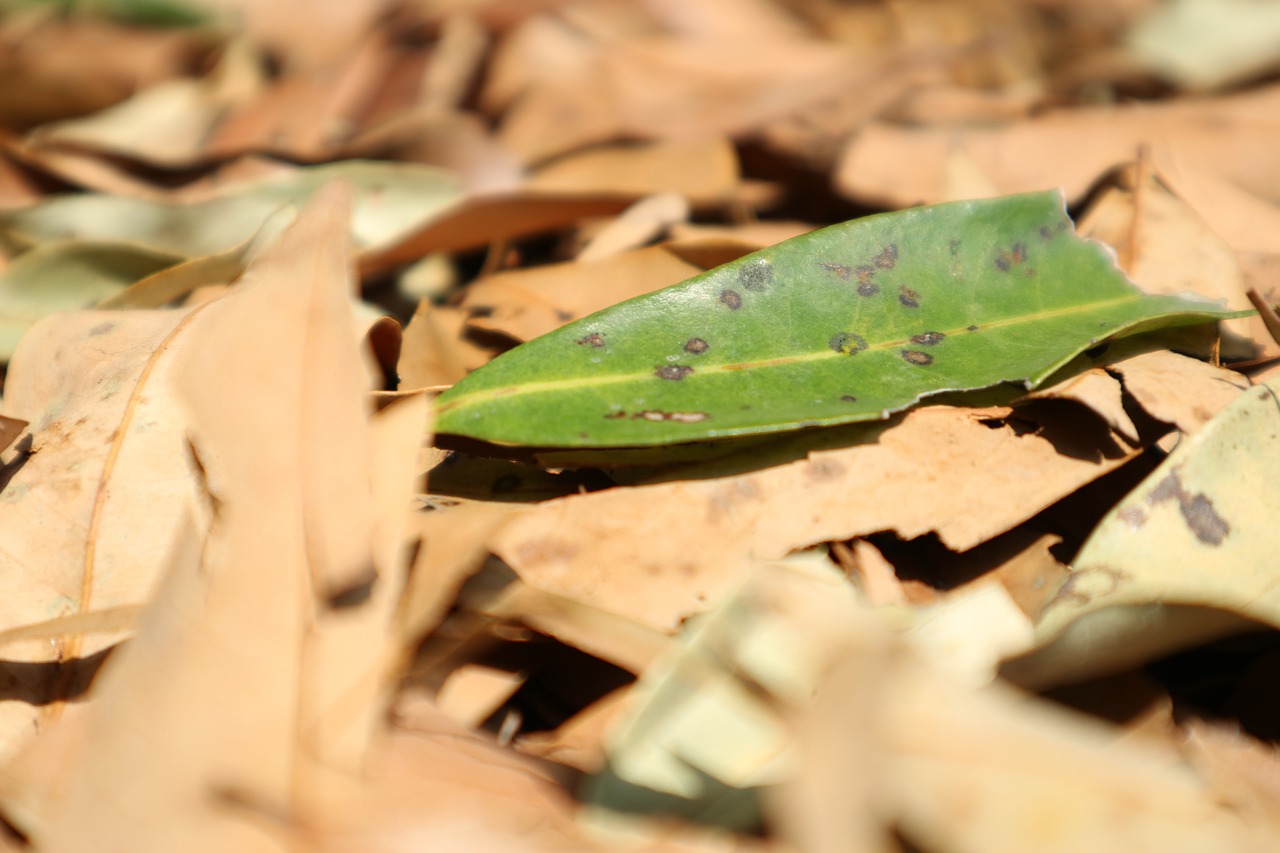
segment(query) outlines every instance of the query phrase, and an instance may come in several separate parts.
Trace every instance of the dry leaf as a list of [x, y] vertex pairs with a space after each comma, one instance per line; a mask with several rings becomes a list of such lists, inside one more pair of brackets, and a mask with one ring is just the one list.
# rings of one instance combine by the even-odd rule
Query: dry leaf
[[846, 148], [834, 179], [841, 191], [853, 198], [897, 207], [939, 201], [946, 198], [945, 164], [951, 151], [963, 150], [1003, 194], [1061, 186], [1072, 200], [1080, 197], [1101, 174], [1133, 158], [1140, 145], [1150, 145], [1153, 165], [1176, 181], [1182, 167], [1223, 178], [1269, 200], [1280, 200], [1280, 177], [1269, 165], [1275, 106], [1280, 97], [1280, 87], [1272, 87], [1210, 101], [1086, 108], [1053, 112], [1024, 122], [997, 128], [904, 127], [872, 122]]
[[680, 260], [661, 247], [649, 247], [591, 261], [547, 265], [500, 273], [480, 279], [468, 287], [461, 306], [474, 316], [467, 322], [471, 327], [505, 335], [518, 341], [529, 340], [620, 301], [677, 283], [703, 270]]
[[[661, 630], [671, 630], [683, 617], [699, 611], [737, 582], [748, 554], [771, 559], [812, 544], [892, 529], [907, 540], [934, 530], [948, 547], [963, 551], [1008, 530], [1055, 501], [1121, 464], [1130, 454], [1118, 446], [1079, 448], [1064, 456], [1047, 437], [982, 422], [1001, 412], [925, 407], [888, 426], [872, 425], [861, 442], [842, 449], [814, 451], [802, 460], [729, 476], [608, 490], [544, 503], [500, 531], [492, 547], [529, 584], [621, 614]], [[753, 468], [763, 463], [760, 452], [747, 452]]]
[[[197, 495], [186, 458], [185, 422], [168, 390], [172, 350], [195, 315], [173, 311], [142, 313], [89, 312], [59, 316], [37, 326], [24, 338], [9, 368], [5, 409], [31, 420], [30, 444], [11, 451], [8, 480], [0, 497], [0, 550], [10, 571], [3, 573], [5, 592], [0, 597], [0, 625], [11, 628], [57, 617], [140, 603], [151, 597], [177, 532]], [[39, 720], [51, 719], [70, 685], [99, 664], [101, 653], [119, 639], [119, 635], [75, 636], [51, 643], [29, 642], [8, 647], [2, 657], [14, 685], [12, 701], [0, 703], [0, 751], [8, 756], [39, 731]]]

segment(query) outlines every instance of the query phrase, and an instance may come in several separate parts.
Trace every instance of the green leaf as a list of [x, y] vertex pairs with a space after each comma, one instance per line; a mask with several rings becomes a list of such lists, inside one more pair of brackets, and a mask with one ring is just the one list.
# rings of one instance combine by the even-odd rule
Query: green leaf
[[1104, 246], [1076, 237], [1059, 193], [1045, 192], [989, 200], [949, 203], [868, 217], [790, 239], [655, 293], [629, 300], [526, 343], [468, 376], [439, 398], [437, 431], [505, 444], [574, 447], [648, 446], [884, 418], [930, 395], [1017, 381], [1034, 388], [1081, 351], [1117, 334], [1240, 315], [1205, 300], [1145, 295], [1125, 278]]

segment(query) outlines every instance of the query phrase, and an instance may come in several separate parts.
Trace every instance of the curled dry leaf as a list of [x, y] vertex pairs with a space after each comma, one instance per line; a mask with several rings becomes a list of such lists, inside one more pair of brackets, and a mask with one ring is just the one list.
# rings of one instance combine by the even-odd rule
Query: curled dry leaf
[[1280, 407], [1273, 385], [1259, 385], [1244, 393], [1190, 437], [1182, 441], [1170, 456], [1099, 523], [1036, 623], [1036, 652], [1010, 663], [1007, 671], [1022, 682], [1040, 684], [1065, 682], [1099, 672], [1115, 671], [1211, 637], [1249, 629], [1257, 623], [1280, 626], [1280, 603], [1270, 570], [1279, 541], [1273, 519], [1280, 506], [1274, 471], [1280, 463]]

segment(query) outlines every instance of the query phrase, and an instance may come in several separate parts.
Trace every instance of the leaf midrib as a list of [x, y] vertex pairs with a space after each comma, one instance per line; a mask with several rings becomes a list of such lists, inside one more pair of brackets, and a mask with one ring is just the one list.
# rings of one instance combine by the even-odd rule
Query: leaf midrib
[[[585, 387], [596, 387], [637, 381], [652, 377], [652, 371], [645, 371], [529, 382], [475, 391], [440, 405], [437, 410], [438, 415], [502, 397], [540, 393]], [[948, 337], [981, 332], [986, 333], [993, 329], [1049, 320], [1060, 317], [1089, 312], [1150, 299], [1149, 295], [1138, 292], [1108, 300], [1085, 303], [1003, 319], [982, 322], [980, 330], [972, 331], [966, 326], [957, 328], [929, 330], [941, 332]], [[852, 356], [828, 349], [820, 351], [732, 364], [708, 365], [696, 369], [699, 376], [815, 361], [832, 358], [848, 358]], [[909, 337], [869, 344], [859, 355], [878, 350], [882, 351], [910, 345], [912, 341]], [[1120, 331], [1122, 324], [1111, 331]]]

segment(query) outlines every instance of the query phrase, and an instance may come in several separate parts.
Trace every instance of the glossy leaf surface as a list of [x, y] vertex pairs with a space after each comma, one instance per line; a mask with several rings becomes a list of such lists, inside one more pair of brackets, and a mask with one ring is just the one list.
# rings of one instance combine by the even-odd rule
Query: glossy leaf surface
[[1059, 193], [1047, 192], [976, 201], [950, 203], [867, 217], [806, 234], [736, 260], [664, 290], [626, 301], [529, 342], [470, 375], [439, 399], [437, 430], [503, 444], [579, 447], [647, 446], [878, 419], [938, 392], [982, 388], [1015, 381], [1034, 388], [1077, 354], [1111, 336], [1238, 315], [1206, 300], [1145, 295], [1126, 279], [1102, 245], [1076, 237]]

